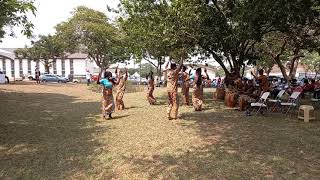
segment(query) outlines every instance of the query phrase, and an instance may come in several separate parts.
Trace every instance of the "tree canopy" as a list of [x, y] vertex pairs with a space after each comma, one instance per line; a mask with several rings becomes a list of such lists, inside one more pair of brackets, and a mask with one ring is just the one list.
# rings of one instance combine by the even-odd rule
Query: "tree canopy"
[[[262, 55], [266, 56], [266, 52], [262, 53], [261, 49], [257, 48], [260, 43], [264, 43], [272, 34], [279, 34], [286, 38], [292, 50], [290, 55], [293, 59], [297, 60], [300, 55], [300, 51], [304, 49], [315, 48], [319, 48], [318, 44], [319, 30], [319, 1], [313, 0], [272, 0], [268, 1], [254, 0], [199, 0], [195, 1], [191, 0], [163, 0], [159, 1], [151, 0], [121, 0], [122, 19], [123, 24], [127, 27], [126, 32], [133, 35], [135, 41], [143, 41], [137, 46], [138, 52], [146, 52], [153, 55], [163, 51], [160, 56], [171, 56], [182, 49], [184, 54], [198, 54], [213, 57], [220, 65], [228, 76], [232, 70], [240, 76], [241, 69], [243, 70], [247, 64], [251, 64], [262, 59]], [[287, 45], [284, 50], [289, 51]], [[271, 62], [276, 60], [270, 57]]]
[[68, 21], [60, 23], [56, 26], [57, 36], [64, 45], [68, 52], [80, 52], [87, 53], [90, 58], [95, 61], [96, 65], [103, 69], [108, 68], [110, 64], [126, 60], [130, 58], [130, 55], [127, 47], [125, 34], [117, 27], [113, 24], [110, 23], [107, 17], [104, 13], [83, 6], [79, 6], [72, 14], [73, 15]]
[[15, 51], [16, 56], [19, 58], [23, 58], [30, 59], [30, 60], [42, 62], [44, 64], [46, 73], [49, 73], [49, 69], [55, 59], [59, 58], [63, 58], [66, 54], [65, 48], [61, 42], [57, 37], [57, 36], [53, 35], [43, 36], [44, 35], [40, 36], [38, 41], [33, 42], [31, 47], [20, 48]]
[[6, 32], [5, 27], [11, 28], [11, 31], [9, 35], [13, 36], [15, 35], [12, 29], [14, 26], [23, 26], [22, 33], [25, 35], [29, 37], [32, 35], [33, 24], [28, 20], [27, 13], [30, 12], [34, 14], [35, 16], [36, 9], [33, 4], [35, 2], [32, 0], [1, 0], [0, 3], [0, 43]]

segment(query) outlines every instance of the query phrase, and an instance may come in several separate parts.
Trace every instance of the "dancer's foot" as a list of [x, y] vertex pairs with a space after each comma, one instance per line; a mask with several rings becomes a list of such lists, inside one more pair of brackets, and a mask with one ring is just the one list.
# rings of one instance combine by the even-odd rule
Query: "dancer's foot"
[[110, 119], [112, 119], [112, 113], [110, 113], [109, 116]]

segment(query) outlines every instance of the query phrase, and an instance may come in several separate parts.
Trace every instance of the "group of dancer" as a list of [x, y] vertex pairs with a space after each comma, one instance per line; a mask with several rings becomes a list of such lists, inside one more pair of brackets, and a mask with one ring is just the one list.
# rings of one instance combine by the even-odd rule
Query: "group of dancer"
[[[206, 69], [204, 69], [204, 76], [202, 73], [202, 68], [197, 68], [194, 74], [191, 74], [192, 67], [187, 73], [187, 68], [182, 62], [178, 65], [172, 62], [168, 62], [165, 67], [164, 73], [165, 71], [167, 78], [167, 89], [168, 103], [167, 116], [169, 120], [174, 120], [178, 118], [179, 101], [178, 94], [178, 81], [180, 76], [182, 80], [182, 89], [183, 105], [190, 106], [189, 95], [189, 91], [191, 85], [193, 89], [192, 98], [192, 103], [195, 111], [201, 111], [203, 104], [203, 81], [210, 78], [209, 77]], [[112, 118], [112, 113], [116, 110], [124, 110], [124, 105], [123, 98], [125, 91], [126, 87], [126, 83], [128, 76], [127, 70], [123, 71], [119, 70], [117, 66], [115, 73], [116, 75], [115, 79], [110, 71], [104, 72], [104, 78], [100, 80], [98, 79], [97, 83], [102, 85], [102, 114], [104, 119]], [[148, 86], [147, 99], [150, 105], [155, 105], [157, 101], [153, 94], [155, 88], [154, 77], [153, 73], [151, 70], [147, 77], [148, 81]], [[112, 89], [116, 86], [117, 87], [116, 100], [114, 101]]]
[[[187, 67], [181, 62], [178, 66], [176, 63], [168, 62], [165, 67], [164, 73], [165, 71], [167, 78], [167, 91], [168, 103], [167, 116], [169, 120], [174, 120], [178, 118], [179, 101], [178, 97], [178, 81], [180, 77], [182, 80], [181, 89], [183, 100], [183, 105], [190, 106], [189, 95], [189, 90], [191, 85], [193, 89], [192, 98], [192, 103], [195, 111], [201, 111], [203, 103], [203, 80], [209, 79], [209, 77], [206, 69], [204, 69], [204, 75], [202, 75], [202, 69], [198, 67], [193, 75], [191, 73], [192, 67], [187, 73]], [[155, 88], [154, 81], [153, 73], [151, 70], [147, 77], [148, 81], [148, 87], [147, 98], [150, 105], [153, 105], [157, 102], [153, 94]], [[190, 80], [193, 80], [192, 84], [191, 84]], [[169, 66], [170, 63], [170, 68]]]

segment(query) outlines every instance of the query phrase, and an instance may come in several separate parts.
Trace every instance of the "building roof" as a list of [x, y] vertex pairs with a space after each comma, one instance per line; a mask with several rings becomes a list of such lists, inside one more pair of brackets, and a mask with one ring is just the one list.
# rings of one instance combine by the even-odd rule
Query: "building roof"
[[[16, 59], [14, 51], [19, 48], [0, 48], [0, 57], [3, 56], [1, 57], [6, 57], [10, 59]], [[83, 53], [74, 53], [69, 55], [66, 57], [69, 59], [87, 59], [88, 55]]]
[[10, 51], [13, 49], [5, 48], [7, 49], [1, 48], [0, 51], [0, 57], [6, 57], [10, 59], [15, 59], [15, 55], [13, 51]]

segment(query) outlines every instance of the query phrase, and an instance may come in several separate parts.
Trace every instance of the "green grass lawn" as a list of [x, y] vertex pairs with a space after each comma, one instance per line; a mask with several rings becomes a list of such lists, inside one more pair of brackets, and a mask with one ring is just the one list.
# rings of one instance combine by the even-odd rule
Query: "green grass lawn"
[[[262, 115], [247, 117], [241, 112], [225, 108], [222, 102], [211, 101], [211, 90], [207, 90], [206, 97], [205, 112], [193, 112], [192, 107], [180, 107], [180, 119], [176, 121], [168, 121], [166, 117], [166, 103], [165, 88], [156, 88], [156, 96], [159, 100], [158, 105], [152, 106], [148, 105], [146, 98], [146, 92], [126, 93], [125, 100], [126, 110], [114, 113], [114, 119], [105, 121], [100, 117], [100, 94], [92, 92], [84, 85], [47, 85], [15, 84], [15, 85], [0, 85], [0, 179], [131, 179], [263, 179], [267, 178], [284, 179], [320, 179], [320, 121], [313, 121], [309, 124], [297, 119], [295, 114], [286, 118], [284, 114], [270, 113]], [[317, 115], [320, 120], [320, 113], [318, 108]]]

